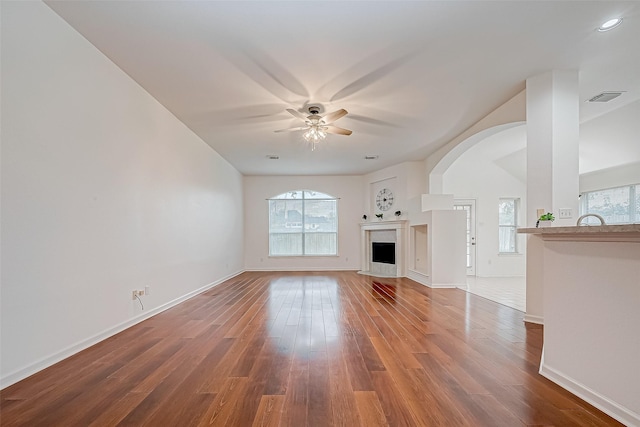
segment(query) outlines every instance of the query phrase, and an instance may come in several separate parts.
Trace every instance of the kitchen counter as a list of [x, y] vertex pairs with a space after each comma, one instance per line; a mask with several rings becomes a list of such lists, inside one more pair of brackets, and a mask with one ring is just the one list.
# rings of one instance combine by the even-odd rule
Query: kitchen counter
[[640, 242], [640, 224], [621, 224], [623, 225], [575, 226], [566, 226], [535, 228], [523, 228], [517, 229], [518, 233], [539, 235], [544, 240], [581, 241], [622, 242]]
[[551, 227], [518, 229], [519, 233], [528, 234], [527, 257], [527, 317], [544, 324], [544, 346], [540, 369], [540, 373], [628, 426], [640, 426], [640, 371], [637, 366], [640, 352], [640, 336], [637, 329], [640, 321], [640, 224], [621, 225]]

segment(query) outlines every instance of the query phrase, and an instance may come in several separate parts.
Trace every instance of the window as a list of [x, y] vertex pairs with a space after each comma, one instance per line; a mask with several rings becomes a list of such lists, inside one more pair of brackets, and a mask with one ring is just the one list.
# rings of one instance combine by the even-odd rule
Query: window
[[281, 194], [269, 200], [269, 256], [276, 256], [333, 255], [337, 255], [337, 199], [327, 194], [306, 190], [296, 190]]
[[[592, 213], [601, 215], [607, 224], [615, 224], [636, 223], [640, 222], [640, 184], [582, 193], [581, 198], [580, 209], [582, 214]], [[600, 224], [599, 219], [592, 217], [588, 217], [583, 220], [582, 224]]]
[[517, 253], [517, 235], [516, 231], [517, 227], [518, 209], [518, 203], [519, 199], [499, 199], [499, 253]]
[[471, 269], [472, 265], [472, 258], [471, 260], [473, 240], [472, 235], [472, 226], [471, 221], [473, 205], [469, 204], [460, 204], [458, 205], [454, 205], [454, 210], [461, 210], [465, 211], [466, 215], [466, 267]]
[[640, 222], [640, 184], [639, 184], [634, 187], [635, 194], [635, 207], [636, 207], [635, 211], [635, 215], [634, 222]]

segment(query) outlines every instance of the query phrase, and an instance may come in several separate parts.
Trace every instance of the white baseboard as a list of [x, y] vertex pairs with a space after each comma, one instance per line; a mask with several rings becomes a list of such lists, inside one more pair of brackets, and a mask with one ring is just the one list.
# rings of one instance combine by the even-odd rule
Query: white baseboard
[[406, 277], [424, 286], [430, 287], [430, 285], [429, 276], [423, 273], [413, 270], [408, 270], [407, 273]]
[[446, 283], [442, 284], [436, 283], [432, 283], [430, 277], [426, 274], [419, 272], [415, 270], [408, 270], [406, 277], [418, 283], [431, 288], [457, 288], [462, 286], [466, 287], [466, 283], [456, 284]]
[[525, 322], [538, 324], [543, 325], [544, 325], [544, 318], [540, 316], [530, 315], [525, 313], [525, 315], [523, 319]]
[[495, 278], [520, 278], [524, 279], [527, 277], [523, 275], [484, 275], [476, 274], [475, 277], [480, 278], [484, 278], [488, 279]]
[[461, 284], [442, 283], [443, 284], [435, 283], [430, 283], [432, 284], [428, 285], [429, 287], [434, 288], [459, 288], [463, 286], [466, 286], [466, 284], [460, 283]]
[[153, 309], [149, 310], [86, 339], [81, 341], [25, 367], [6, 375], [0, 379], [0, 389], [3, 389], [67, 358], [100, 342], [118, 333], [181, 303], [218, 285], [219, 284], [236, 276], [244, 272], [244, 270], [242, 270], [222, 278]]
[[592, 390], [580, 383], [545, 364], [543, 358], [539, 372], [543, 376], [587, 402], [628, 427], [640, 427], [640, 415], [622, 406], [602, 395]]
[[372, 277], [381, 278], [399, 278], [404, 276], [391, 275], [388, 275], [375, 273], [368, 271], [357, 271], [357, 274], [364, 275]]

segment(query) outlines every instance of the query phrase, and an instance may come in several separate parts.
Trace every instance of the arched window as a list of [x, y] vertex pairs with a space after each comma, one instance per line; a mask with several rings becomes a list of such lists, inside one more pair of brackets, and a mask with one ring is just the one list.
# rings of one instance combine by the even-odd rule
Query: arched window
[[297, 190], [284, 193], [269, 199], [269, 256], [337, 255], [337, 199], [327, 194], [308, 190]]

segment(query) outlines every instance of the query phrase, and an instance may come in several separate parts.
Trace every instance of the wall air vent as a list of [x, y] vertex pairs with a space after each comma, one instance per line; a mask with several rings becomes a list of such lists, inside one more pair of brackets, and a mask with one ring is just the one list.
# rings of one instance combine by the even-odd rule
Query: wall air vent
[[602, 93], [597, 95], [589, 99], [588, 102], [608, 102], [620, 96], [623, 92], [604, 92]]

